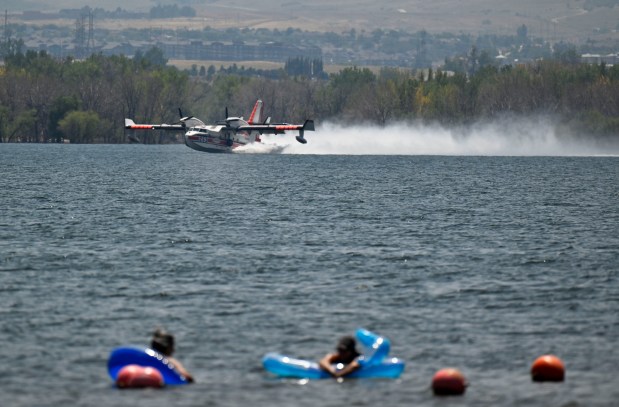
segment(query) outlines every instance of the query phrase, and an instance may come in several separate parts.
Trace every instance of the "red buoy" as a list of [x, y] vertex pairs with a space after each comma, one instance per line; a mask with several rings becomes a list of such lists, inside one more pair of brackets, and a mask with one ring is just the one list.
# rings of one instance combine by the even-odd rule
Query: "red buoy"
[[435, 395], [462, 395], [465, 391], [467, 384], [464, 375], [458, 370], [454, 368], [447, 368], [437, 371], [432, 380], [432, 388]]
[[565, 376], [565, 368], [563, 362], [557, 357], [553, 355], [543, 355], [536, 359], [532, 365], [531, 370], [532, 381], [554, 381], [556, 382], [563, 381]]
[[144, 388], [149, 387], [160, 388], [164, 386], [164, 380], [162, 375], [157, 369], [150, 367], [144, 367], [137, 365], [127, 365], [120, 370], [117, 376], [116, 385], [120, 388]]

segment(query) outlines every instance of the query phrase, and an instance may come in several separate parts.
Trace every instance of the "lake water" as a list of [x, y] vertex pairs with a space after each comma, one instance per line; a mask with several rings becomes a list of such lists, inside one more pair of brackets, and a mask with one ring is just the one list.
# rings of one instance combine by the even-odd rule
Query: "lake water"
[[[261, 154], [215, 155], [195, 152], [183, 146], [0, 145], [0, 359], [0, 386], [3, 406], [456, 406], [612, 406], [619, 400], [619, 157], [358, 156]], [[263, 354], [274, 351], [315, 360], [334, 347], [337, 339], [361, 326], [389, 337], [393, 354], [408, 364], [399, 380], [298, 381], [274, 379], [260, 367]], [[161, 390], [116, 390], [107, 374], [106, 363], [110, 350], [125, 344], [148, 344], [151, 332], [160, 325], [177, 335], [176, 357], [196, 376], [197, 384]], [[429, 385], [436, 370], [451, 366], [460, 369], [471, 383], [464, 397], [434, 398]], [[557, 354], [567, 366], [564, 383], [533, 383], [528, 372], [534, 359], [546, 353]]]

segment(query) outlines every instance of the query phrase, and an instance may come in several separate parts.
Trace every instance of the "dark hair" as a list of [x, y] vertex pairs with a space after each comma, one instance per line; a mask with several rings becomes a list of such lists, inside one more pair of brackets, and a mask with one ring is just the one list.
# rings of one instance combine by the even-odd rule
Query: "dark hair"
[[341, 338], [340, 339], [336, 348], [337, 350], [342, 352], [346, 351], [354, 353], [358, 353], [356, 349], [356, 343], [355, 339], [351, 336], [345, 336]]
[[162, 329], [157, 329], [153, 334], [151, 342], [151, 348], [156, 351], [166, 356], [170, 356], [172, 354], [174, 347], [174, 336]]

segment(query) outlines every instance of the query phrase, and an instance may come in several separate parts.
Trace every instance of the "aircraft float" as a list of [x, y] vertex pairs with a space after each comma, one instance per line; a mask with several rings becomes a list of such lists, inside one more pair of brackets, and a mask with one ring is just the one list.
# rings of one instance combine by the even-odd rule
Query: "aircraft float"
[[263, 102], [259, 99], [255, 104], [248, 120], [241, 117], [228, 117], [228, 109], [225, 108], [226, 120], [218, 122], [214, 125], [207, 125], [199, 119], [193, 116], [183, 116], [179, 108], [180, 120], [174, 124], [137, 124], [131, 119], [125, 118], [125, 129], [132, 130], [150, 130], [185, 131], [184, 140], [186, 145], [194, 150], [215, 153], [231, 153], [236, 149], [251, 143], [261, 143], [260, 136], [264, 134], [282, 134], [290, 130], [299, 132], [295, 139], [300, 143], [304, 144], [308, 142], [304, 137], [304, 131], [314, 131], [314, 121], [309, 119], [302, 124], [276, 123], [271, 123], [271, 117], [267, 117], [263, 122], [262, 117]]

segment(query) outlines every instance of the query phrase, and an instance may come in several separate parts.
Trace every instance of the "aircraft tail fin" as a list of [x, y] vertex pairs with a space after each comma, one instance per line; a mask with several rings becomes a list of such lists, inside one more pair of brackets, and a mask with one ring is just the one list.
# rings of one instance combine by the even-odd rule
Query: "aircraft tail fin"
[[255, 104], [248, 120], [249, 125], [250, 124], [256, 124], [261, 123], [262, 112], [263, 104], [262, 100], [258, 99]]

